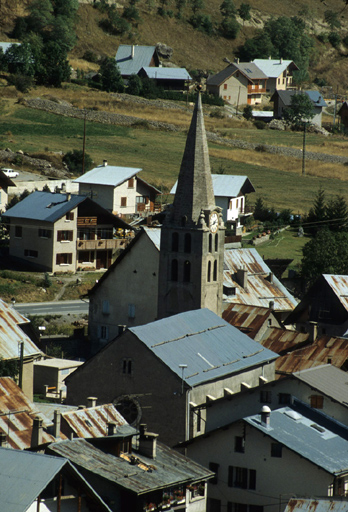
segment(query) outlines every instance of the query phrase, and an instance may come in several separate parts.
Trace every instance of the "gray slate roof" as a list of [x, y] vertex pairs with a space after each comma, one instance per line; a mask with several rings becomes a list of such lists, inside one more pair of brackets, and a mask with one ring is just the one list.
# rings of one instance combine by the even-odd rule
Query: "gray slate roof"
[[54, 222], [86, 200], [86, 196], [72, 195], [70, 199], [68, 194], [52, 193], [35, 191], [1, 215], [4, 217], [17, 218], [24, 218], [41, 221]]
[[[327, 106], [325, 101], [319, 91], [311, 90], [301, 91], [300, 94], [302, 93], [307, 95], [311, 100], [313, 104], [313, 107], [323, 107]], [[300, 93], [297, 91], [291, 90], [279, 90], [274, 94], [278, 94], [282, 102], [286, 106], [291, 106], [291, 98], [295, 95]]]
[[293, 373], [293, 376], [297, 379], [307, 384], [313, 388], [340, 403], [348, 407], [348, 377], [347, 373], [334, 366], [329, 364], [307, 369]]
[[[337, 475], [348, 472], [348, 440], [338, 435], [334, 428], [334, 422], [329, 422], [332, 426], [332, 430], [327, 426], [320, 424], [309, 417], [299, 413], [290, 407], [273, 410], [270, 414], [270, 426], [268, 427], [261, 423], [260, 415], [249, 416], [243, 420], [273, 439], [319, 467], [332, 474]], [[347, 438], [348, 430], [347, 429], [345, 434]]]
[[[214, 197], [229, 197], [227, 198], [237, 197], [241, 192], [244, 193], [256, 192], [251, 182], [247, 176], [229, 175], [215, 174], [211, 174], [212, 178], [214, 193]], [[177, 181], [172, 188], [170, 193], [175, 195], [177, 186]]]
[[261, 70], [252, 62], [246, 62], [238, 63], [236, 62], [231, 64], [216, 74], [211, 76], [207, 79], [207, 85], [215, 85], [219, 86], [223, 83], [235, 73], [238, 71], [242, 73], [253, 84], [253, 80], [262, 79], [267, 79], [267, 75]]
[[141, 68], [149, 65], [154, 54], [156, 50], [156, 46], [142, 46], [134, 45], [134, 56], [132, 59], [132, 45], [120, 45], [117, 51], [116, 56], [116, 61], [121, 74], [122, 75], [129, 76], [133, 74], [137, 74]]
[[278, 355], [257, 343], [208, 309], [199, 309], [182, 313], [140, 326], [129, 328], [132, 333], [140, 340], [177, 375], [182, 379], [182, 369], [178, 366], [185, 363], [187, 367], [184, 372], [184, 380], [189, 386], [193, 386], [252, 368], [276, 359]]
[[149, 458], [139, 454], [134, 449], [132, 453], [148, 466], [153, 467], [152, 471], [147, 471], [137, 465], [132, 464], [124, 458], [114, 456], [103, 452], [83, 439], [67, 441], [50, 444], [49, 449], [58, 455], [67, 458], [77, 466], [96, 474], [101, 477], [136, 494], [143, 494], [155, 490], [185, 483], [201, 481], [211, 477], [212, 472], [179, 453], [160, 443], [157, 442], [156, 459]]
[[148, 78], [153, 79], [157, 79], [164, 80], [162, 79], [179, 80], [192, 80], [192, 78], [188, 72], [185, 68], [180, 68], [158, 67], [152, 67], [146, 66], [142, 68], [146, 74]]
[[133, 177], [137, 174], [143, 170], [139, 168], [124, 167], [104, 165], [100, 165], [95, 168], [82, 175], [73, 182], [77, 183], [81, 183], [99, 185], [106, 185], [115, 187], [121, 184], [127, 180]]

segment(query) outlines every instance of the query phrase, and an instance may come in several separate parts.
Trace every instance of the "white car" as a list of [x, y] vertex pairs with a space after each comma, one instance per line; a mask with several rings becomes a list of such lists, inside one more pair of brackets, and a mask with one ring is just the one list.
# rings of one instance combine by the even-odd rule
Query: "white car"
[[19, 174], [20, 173], [14, 170], [9, 168], [4, 168], [0, 170], [9, 178], [16, 178]]

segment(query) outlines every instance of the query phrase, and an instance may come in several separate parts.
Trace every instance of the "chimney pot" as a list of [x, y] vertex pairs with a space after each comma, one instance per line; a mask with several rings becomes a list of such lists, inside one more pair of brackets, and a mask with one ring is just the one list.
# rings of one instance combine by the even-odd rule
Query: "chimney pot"
[[117, 427], [116, 423], [112, 422], [108, 422], [107, 425], [107, 435], [110, 436], [115, 435]]
[[261, 422], [262, 426], [266, 427], [267, 429], [270, 425], [270, 417], [271, 409], [267, 406], [266, 405], [262, 407], [261, 412]]
[[103, 165], [105, 168], [108, 164], [107, 160], [104, 159], [103, 161]]
[[97, 397], [96, 397], [90, 396], [92, 397], [87, 397], [88, 408], [89, 407], [96, 407], [97, 403]]
[[269, 304], [269, 308], [270, 310], [274, 310], [274, 301], [270, 301]]
[[41, 418], [37, 417], [35, 417], [33, 421], [31, 447], [36, 447], [42, 444], [43, 426], [43, 422]]

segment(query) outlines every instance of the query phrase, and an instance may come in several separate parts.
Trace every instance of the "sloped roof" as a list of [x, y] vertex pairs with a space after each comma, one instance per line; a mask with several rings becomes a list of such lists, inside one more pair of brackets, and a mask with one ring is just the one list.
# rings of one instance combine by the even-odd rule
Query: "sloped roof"
[[88, 438], [90, 437], [95, 438], [106, 436], [108, 431], [108, 423], [111, 422], [115, 424], [117, 432], [123, 425], [130, 428], [129, 433], [127, 429], [122, 430], [125, 434], [127, 431], [129, 435], [135, 434], [136, 431], [131, 427], [128, 426], [128, 424], [121, 414], [117, 410], [113, 404], [105, 404], [99, 406], [80, 409], [72, 411], [63, 412], [62, 416], [77, 437]]
[[329, 364], [327, 364], [293, 373], [293, 377], [307, 384], [313, 388], [340, 403], [348, 407], [348, 377], [347, 373]]
[[270, 411], [270, 425], [268, 426], [261, 422], [261, 418], [259, 414], [243, 418], [246, 422], [263, 433], [324, 470], [334, 475], [339, 475], [348, 472], [348, 429], [344, 427], [344, 437], [337, 433], [337, 424], [333, 421], [325, 421], [324, 417], [320, 414], [310, 415], [310, 411], [306, 414], [300, 414], [297, 410], [290, 407]]
[[270, 101], [273, 101], [274, 95], [278, 95], [285, 107], [291, 106], [291, 98], [296, 95], [301, 94], [305, 94], [309, 97], [313, 104], [313, 107], [323, 107], [327, 106], [325, 101], [319, 91], [313, 90], [305, 90], [301, 91], [289, 90], [277, 90], [272, 97]]
[[[16, 383], [9, 377], [1, 377], [0, 382], [0, 432], [7, 434], [7, 443], [12, 448], [23, 450], [31, 447], [33, 421], [35, 417], [40, 417], [43, 421], [43, 426], [47, 427], [50, 422], [45, 417], [26, 396]], [[43, 434], [42, 439], [44, 443], [56, 441], [54, 437], [43, 430]]]
[[142, 228], [145, 232], [154, 245], [158, 250], [159, 251], [160, 250], [161, 232], [161, 228], [151, 228], [144, 226], [142, 226]]
[[194, 386], [213, 380], [263, 364], [273, 360], [279, 356], [254, 341], [208, 309], [199, 309], [182, 313], [137, 327], [132, 327], [128, 329], [132, 333], [153, 352], [155, 356], [159, 359], [177, 375], [182, 379], [182, 369], [179, 365], [184, 364], [188, 365], [184, 372], [184, 381], [190, 386]]
[[31, 322], [23, 316], [11, 306], [0, 299], [0, 356], [4, 359], [19, 359], [19, 353], [18, 344], [23, 341], [24, 345], [24, 357], [28, 357], [41, 354], [41, 351], [30, 338], [21, 328], [19, 325], [29, 323]]
[[348, 310], [348, 275], [341, 275], [323, 274], [324, 279], [338, 298], [341, 303], [347, 312]]
[[146, 457], [133, 450], [132, 454], [139, 458], [138, 464], [131, 463], [130, 457], [125, 453], [118, 457], [103, 452], [82, 438], [78, 440], [65, 441], [49, 445], [50, 452], [67, 458], [77, 466], [93, 473], [135, 494], [144, 494], [154, 490], [176, 485], [204, 480], [211, 477], [213, 473], [190, 459], [162, 444], [157, 442], [156, 459]]
[[252, 62], [245, 62], [239, 63], [235, 62], [227, 66], [227, 67], [216, 74], [211, 76], [207, 80], [207, 85], [216, 85], [218, 86], [225, 82], [225, 81], [238, 71], [244, 75], [252, 84], [254, 80], [263, 79], [267, 79], [267, 75], [261, 70]]
[[98, 185], [104, 185], [116, 187], [133, 177], [143, 170], [140, 168], [136, 168], [115, 166], [105, 165], [100, 165], [82, 175], [78, 178], [73, 181], [76, 183], [82, 183]]
[[285, 354], [289, 352], [305, 345], [309, 344], [309, 333], [301, 333], [297, 331], [290, 330], [274, 327], [268, 327], [263, 336], [263, 338], [260, 342], [263, 346], [273, 351], [278, 354]]
[[[235, 327], [236, 327], [243, 332], [248, 334], [248, 336], [254, 339], [258, 332], [272, 314], [272, 310], [268, 308], [249, 306], [242, 304], [229, 304], [227, 308], [223, 312], [222, 318]], [[266, 347], [272, 349], [270, 347]]]
[[319, 498], [317, 497], [308, 499], [306, 498], [294, 498], [290, 499], [288, 504], [283, 512], [346, 512], [348, 505], [348, 499], [341, 496], [337, 497]]
[[[223, 301], [263, 307], [269, 307], [270, 301], [274, 302], [274, 311], [286, 311], [293, 310], [297, 303], [293, 296], [290, 293], [271, 271], [255, 248], [251, 249], [239, 249], [225, 250], [224, 255], [224, 286], [228, 288], [235, 288], [235, 295], [231, 296], [225, 296]], [[237, 283], [236, 278], [237, 269], [244, 269], [247, 271], [247, 289], [245, 289]], [[272, 283], [268, 278], [272, 274]]]
[[[120, 45], [118, 48], [115, 59], [121, 74], [122, 75], [129, 76], [133, 74], [137, 74], [142, 67], [149, 66], [156, 50], [155, 46], [127, 45]], [[134, 52], [134, 56], [132, 59], [132, 47]]]
[[70, 360], [66, 359], [54, 358], [49, 358], [43, 360], [37, 361], [35, 362], [35, 366], [39, 366], [50, 367], [60, 369], [66, 369], [75, 368], [83, 364], [83, 362], [81, 361]]
[[[241, 194], [256, 192], [251, 182], [247, 176], [230, 175], [216, 174], [211, 174], [212, 178], [214, 193], [214, 197], [227, 197], [229, 198], [236, 197]], [[172, 194], [176, 194], [177, 185], [177, 181], [172, 188], [170, 192]]]
[[296, 65], [292, 60], [276, 59], [255, 59], [252, 61], [268, 78], [276, 78], [282, 73], [290, 66], [294, 67], [294, 69], [299, 69]]
[[244, 73], [248, 78], [253, 79], [267, 79], [268, 75], [261, 70], [255, 63], [256, 62], [241, 62], [239, 63], [235, 63], [235, 65], [238, 69], [240, 71]]
[[11, 208], [2, 214], [3, 217], [16, 218], [24, 218], [41, 221], [54, 222], [86, 200], [85, 196], [74, 195], [55, 193], [35, 191]]
[[193, 79], [185, 68], [158, 67], [143, 66], [142, 69], [143, 69], [148, 78], [153, 79], [157, 79], [161, 80], [165, 79], [169, 80], [187, 80], [189, 81]]

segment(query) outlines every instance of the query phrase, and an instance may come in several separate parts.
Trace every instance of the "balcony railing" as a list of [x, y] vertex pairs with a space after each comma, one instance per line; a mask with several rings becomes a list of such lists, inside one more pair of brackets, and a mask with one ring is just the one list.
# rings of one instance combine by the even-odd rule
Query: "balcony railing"
[[77, 250], [81, 251], [82, 250], [96, 250], [117, 249], [125, 244], [125, 239], [102, 239], [100, 240], [77, 240]]
[[252, 86], [253, 85], [248, 85], [248, 94], [259, 93], [266, 93], [266, 89], [267, 88], [256, 85]]

